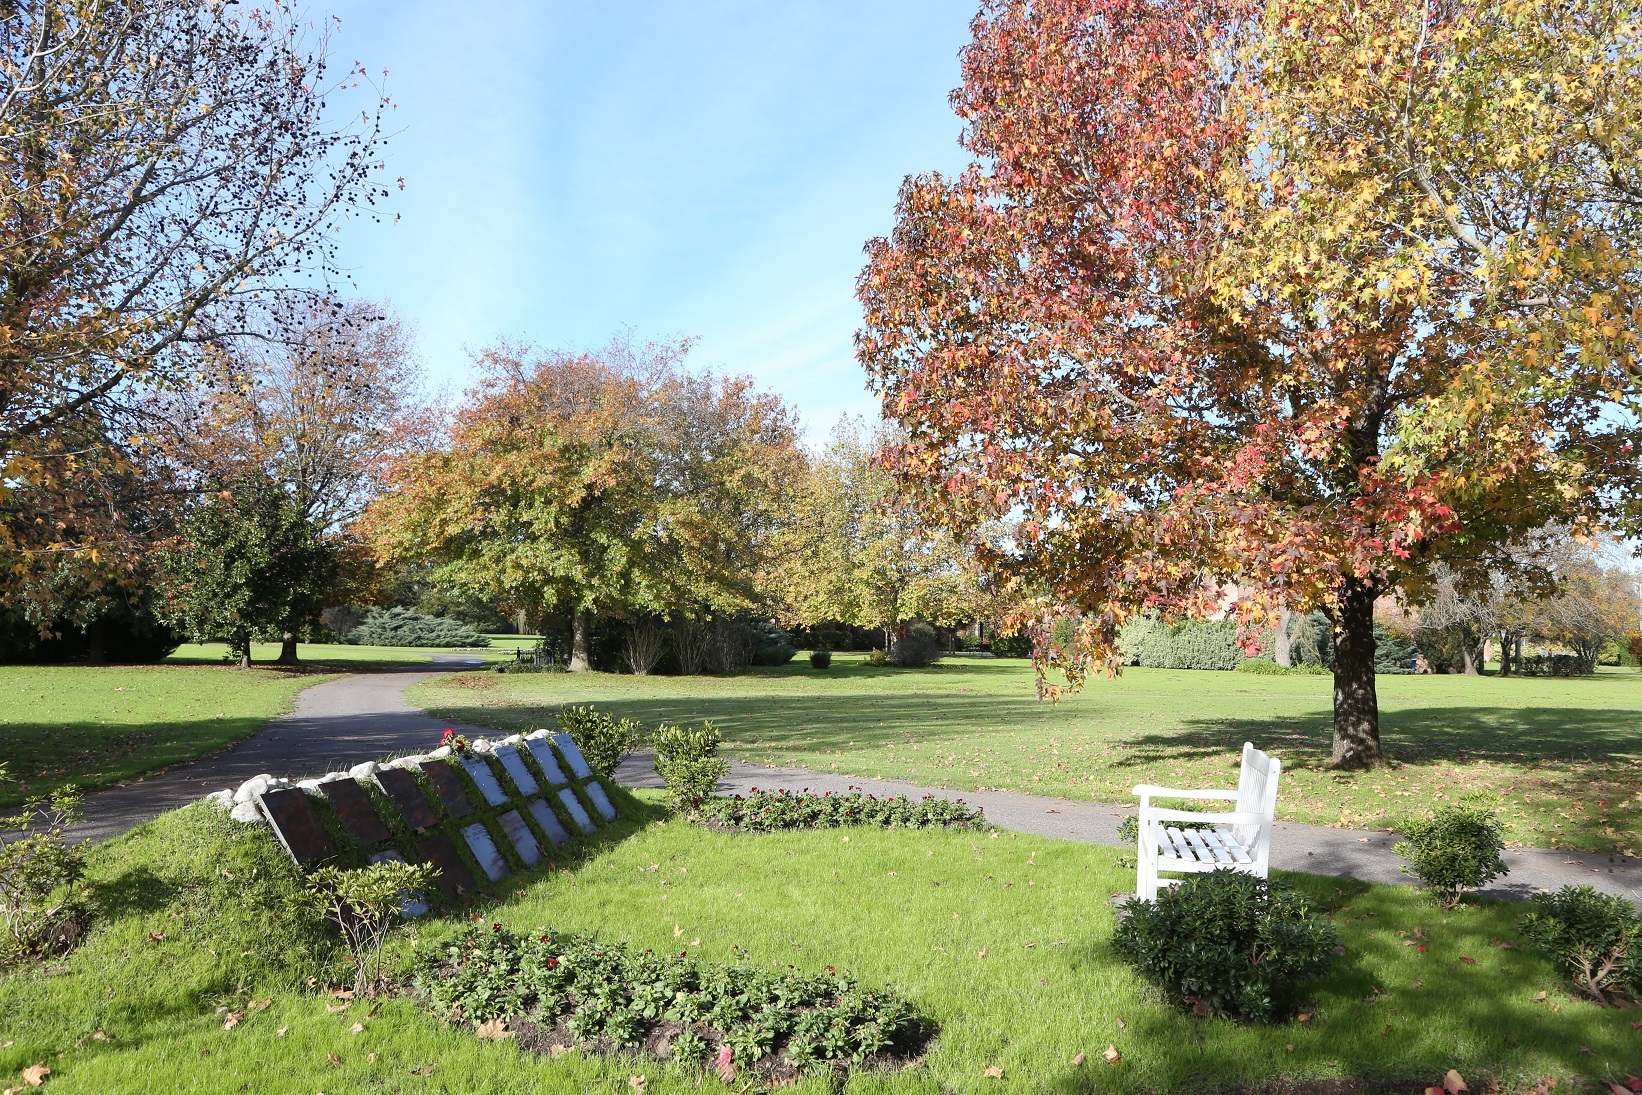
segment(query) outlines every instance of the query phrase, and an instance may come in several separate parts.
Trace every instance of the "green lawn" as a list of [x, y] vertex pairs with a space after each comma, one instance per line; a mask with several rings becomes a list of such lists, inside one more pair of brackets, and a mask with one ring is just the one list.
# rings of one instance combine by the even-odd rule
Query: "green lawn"
[[[418, 649], [359, 646], [340, 644], [300, 643], [297, 656], [304, 667], [317, 668], [332, 668], [350, 671], [397, 668], [413, 664], [431, 662], [430, 651]], [[185, 643], [166, 659], [168, 664], [200, 665], [227, 665], [228, 651], [226, 644], [214, 642], [201, 644]], [[281, 651], [280, 643], [256, 643], [252, 645], [252, 666], [269, 665], [275, 662]], [[464, 652], [478, 656], [482, 656], [482, 651]]]
[[[941, 1030], [920, 1066], [895, 1074], [856, 1074], [849, 1092], [1099, 1091], [1117, 1093], [1287, 1090], [1287, 1084], [1357, 1078], [1425, 1085], [1455, 1067], [1478, 1092], [1493, 1078], [1512, 1091], [1551, 1074], [1567, 1089], [1634, 1071], [1642, 1046], [1630, 1012], [1601, 1009], [1570, 996], [1558, 974], [1537, 955], [1496, 945], [1513, 937], [1517, 908], [1492, 903], [1442, 916], [1411, 890], [1290, 876], [1331, 909], [1346, 952], [1312, 994], [1312, 1020], [1266, 1027], [1197, 1019], [1168, 1010], [1108, 950], [1114, 916], [1107, 895], [1133, 885], [1114, 849], [1020, 835], [862, 830], [760, 835], [713, 834], [677, 821], [625, 821], [580, 859], [557, 863], [471, 915], [517, 928], [589, 931], [639, 947], [688, 948], [709, 960], [730, 960], [738, 945], [755, 961], [813, 970], [831, 964], [903, 991]], [[332, 947], [285, 909], [295, 874], [264, 828], [235, 827], [204, 807], [171, 813], [93, 851], [92, 874], [107, 912], [81, 950], [47, 967], [0, 977], [0, 1088], [37, 1061], [53, 1069], [49, 1092], [629, 1093], [629, 1076], [644, 1076], [653, 1095], [719, 1087], [718, 1082], [649, 1060], [544, 1059], [439, 1023], [404, 998], [337, 1011], [326, 989], [347, 977]], [[400, 964], [413, 941], [443, 937], [463, 919], [418, 921], [393, 950]], [[245, 1011], [244, 1023], [225, 1031], [218, 1009]], [[1401, 944], [1416, 927], [1429, 939], [1424, 952]], [[1099, 1056], [1109, 1043], [1123, 1056], [1115, 1066]], [[1002, 1082], [982, 1078], [987, 1065], [1003, 1069]], [[833, 1090], [812, 1079], [800, 1091]], [[643, 813], [621, 795], [628, 816]]]
[[1244, 739], [1282, 756], [1286, 768], [1279, 807], [1288, 820], [1381, 829], [1405, 812], [1427, 808], [1471, 789], [1497, 790], [1513, 842], [1586, 851], [1642, 852], [1642, 674], [1625, 669], [1573, 680], [1447, 676], [1381, 676], [1378, 683], [1389, 768], [1364, 775], [1328, 771], [1332, 684], [1328, 677], [1133, 669], [1053, 705], [1036, 701], [1030, 665], [1019, 660], [952, 658], [927, 671], [868, 667], [859, 657], [839, 655], [828, 672], [812, 671], [805, 660], [732, 678], [637, 677], [611, 674], [459, 675], [417, 685], [409, 696], [438, 716], [509, 730], [548, 725], [559, 703], [592, 702], [645, 721], [715, 719], [726, 732], [726, 752], [746, 760], [861, 776], [898, 778], [958, 789], [997, 788], [1122, 803], [1138, 781], [1190, 787], [1228, 786]]

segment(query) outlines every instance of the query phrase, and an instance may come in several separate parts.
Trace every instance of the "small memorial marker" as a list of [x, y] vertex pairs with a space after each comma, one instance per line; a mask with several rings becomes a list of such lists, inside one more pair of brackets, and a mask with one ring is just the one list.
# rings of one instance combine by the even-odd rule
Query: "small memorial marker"
[[488, 764], [476, 757], [469, 757], [461, 762], [464, 769], [478, 787], [488, 804], [493, 806], [505, 804], [509, 801], [507, 796]]
[[448, 900], [454, 900], [461, 894], [476, 889], [475, 881], [451, 840], [441, 833], [435, 833], [427, 839], [418, 843], [415, 850], [439, 871], [434, 880], [436, 885]]
[[573, 738], [568, 734], [553, 735], [553, 741], [569, 765], [574, 776], [579, 779], [587, 779], [593, 776], [592, 770], [588, 763], [582, 755]]
[[569, 783], [568, 779], [561, 770], [551, 745], [546, 738], [527, 738], [527, 744], [533, 756], [544, 773], [550, 785], [556, 787]]
[[570, 837], [549, 804], [543, 799], [538, 798], [529, 803], [527, 807], [533, 819], [554, 845], [561, 846], [569, 841]]
[[583, 788], [598, 812], [606, 822], [615, 821], [617, 814], [616, 809], [602, 786], [598, 781], [594, 780], [585, 784]]
[[441, 758], [422, 765], [423, 774], [428, 778], [449, 815], [453, 819], [460, 818], [472, 813], [473, 809], [464, 788], [447, 762]]
[[500, 747], [495, 750], [495, 755], [521, 794], [526, 796], [534, 794], [540, 789], [538, 784], [515, 747], [509, 745]]
[[[407, 917], [421, 916], [429, 911], [428, 906], [419, 899], [419, 895], [403, 891], [400, 896], [399, 906], [401, 914]], [[373, 864], [385, 862], [405, 862], [403, 857], [397, 850], [387, 849], [368, 855], [368, 861]]]
[[497, 881], [510, 873], [506, 863], [485, 826], [477, 823], [461, 829], [462, 836], [482, 869], [492, 881]]
[[321, 784], [320, 788], [337, 812], [348, 835], [362, 844], [374, 844], [389, 839], [391, 832], [378, 813], [367, 791], [355, 779], [338, 779]]
[[558, 792], [561, 801], [569, 812], [573, 820], [584, 833], [591, 833], [595, 831], [595, 826], [583, 805], [577, 798], [572, 788], [566, 788]]
[[406, 824], [412, 829], [419, 831], [429, 828], [438, 823], [438, 814], [426, 797], [419, 783], [409, 771], [401, 768], [383, 768], [376, 773], [376, 778], [384, 793], [399, 811]]
[[313, 804], [302, 789], [286, 788], [266, 792], [258, 796], [262, 808], [279, 840], [298, 865], [305, 866], [335, 854], [335, 848]]
[[511, 810], [501, 814], [498, 818], [507, 837], [512, 842], [522, 861], [528, 866], [534, 866], [541, 861], [542, 855], [539, 845], [522, 817], [517, 810]]

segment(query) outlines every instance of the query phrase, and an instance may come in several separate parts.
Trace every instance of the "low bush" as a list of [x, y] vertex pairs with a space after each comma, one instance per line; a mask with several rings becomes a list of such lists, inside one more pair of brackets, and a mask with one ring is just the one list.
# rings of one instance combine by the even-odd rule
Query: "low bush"
[[1142, 616], [1125, 623], [1119, 635], [1118, 646], [1126, 664], [1144, 667], [1235, 671], [1247, 658], [1238, 641], [1237, 625], [1232, 621], [1186, 621], [1172, 624], [1155, 616]]
[[809, 660], [812, 668], [819, 669], [829, 669], [832, 661], [832, 651], [825, 649], [819, 649], [811, 653]]
[[889, 658], [883, 649], [874, 647], [869, 653], [866, 659], [866, 664], [873, 667], [882, 667], [889, 664]]
[[582, 706], [564, 705], [557, 711], [557, 720], [562, 730], [570, 735], [593, 770], [603, 776], [610, 776], [622, 760], [643, 742], [643, 727], [636, 719], [616, 718], [589, 705]]
[[1303, 986], [1329, 971], [1338, 945], [1334, 927], [1303, 895], [1249, 874], [1226, 869], [1193, 876], [1159, 893], [1157, 901], [1131, 901], [1113, 936], [1115, 953], [1159, 989], [1171, 1005], [1208, 1014], [1259, 1021], [1285, 1019], [1295, 1011]]
[[545, 1034], [533, 1040], [543, 1049], [555, 1042], [612, 1054], [644, 1046], [660, 1057], [698, 1065], [717, 1055], [719, 1077], [728, 1081], [739, 1069], [755, 1069], [767, 1077], [786, 1079], [798, 1073], [835, 1073], [879, 1055], [910, 1056], [923, 1039], [924, 1026], [910, 1004], [892, 992], [863, 989], [855, 978], [838, 974], [810, 975], [794, 970], [763, 970], [745, 961], [727, 965], [691, 960], [686, 953], [659, 955], [587, 936], [545, 932], [535, 939], [518, 936], [495, 924], [488, 930], [474, 925], [454, 939], [418, 954], [416, 983], [433, 1012], [448, 1020], [478, 1024], [497, 1019], [530, 1020]]
[[422, 904], [422, 894], [431, 887], [436, 869], [428, 865], [412, 865], [400, 860], [390, 860], [355, 869], [326, 868], [313, 872], [303, 893], [303, 903], [337, 927], [356, 969], [354, 993], [373, 996], [386, 984], [382, 969], [382, 948], [394, 924], [415, 905]]
[[[59, 954], [71, 949], [83, 935], [91, 912], [84, 881], [84, 846], [67, 842], [66, 830], [80, 819], [79, 797], [71, 788], [31, 803], [15, 816], [0, 818], [0, 953], [0, 966]], [[4, 768], [0, 765], [0, 781], [4, 780]]]
[[1575, 654], [1556, 653], [1544, 655], [1525, 655], [1513, 662], [1513, 671], [1521, 675], [1569, 678], [1593, 674], [1596, 668], [1590, 659]]
[[1023, 632], [1018, 634], [994, 636], [989, 645], [990, 651], [994, 656], [1026, 658], [1032, 656], [1033, 648], [1031, 637]]
[[1410, 861], [1401, 869], [1416, 876], [1444, 909], [1453, 909], [1459, 904], [1465, 891], [1477, 888], [1509, 871], [1500, 856], [1504, 846], [1501, 823], [1492, 807], [1496, 797], [1483, 791], [1462, 795], [1458, 804], [1439, 806], [1430, 818], [1412, 817], [1402, 819], [1396, 826], [1406, 839], [1395, 844], [1392, 851]]
[[1290, 667], [1282, 667], [1269, 657], [1246, 658], [1238, 667], [1236, 671], [1261, 675], [1326, 675], [1331, 672], [1328, 668], [1314, 663], [1298, 662]]
[[674, 807], [682, 811], [694, 810], [702, 802], [711, 798], [718, 782], [729, 770], [729, 762], [716, 754], [722, 738], [717, 728], [709, 719], [697, 727], [662, 725], [651, 735], [655, 770], [665, 783], [668, 797]]
[[785, 790], [758, 792], [756, 787], [751, 795], [706, 799], [699, 808], [704, 817], [728, 826], [759, 832], [801, 829], [816, 829], [855, 825], [916, 829], [937, 828], [983, 829], [985, 825], [981, 809], [967, 806], [960, 800], [950, 800], [931, 795], [915, 801], [903, 796], [881, 798], [857, 792], [845, 795], [801, 791], [795, 794]]
[[907, 626], [904, 633], [891, 644], [888, 654], [888, 661], [895, 666], [906, 668], [926, 668], [940, 659], [944, 652], [935, 629], [923, 621], [915, 621]]
[[460, 622], [448, 618], [425, 616], [396, 606], [388, 609], [373, 609], [346, 637], [346, 643], [356, 645], [439, 648], [474, 648], [487, 646], [491, 643], [487, 636], [476, 633]]
[[786, 664], [796, 655], [797, 651], [790, 634], [784, 629], [771, 621], [759, 621], [750, 626], [753, 647], [752, 664], [762, 666], [777, 666]]
[[1552, 954], [1568, 969], [1582, 990], [1599, 1002], [1607, 1002], [1607, 994], [1624, 987], [1642, 991], [1642, 918], [1630, 901], [1620, 896], [1601, 893], [1588, 886], [1565, 886], [1555, 893], [1539, 893], [1532, 896], [1533, 910], [1521, 919], [1522, 938]]

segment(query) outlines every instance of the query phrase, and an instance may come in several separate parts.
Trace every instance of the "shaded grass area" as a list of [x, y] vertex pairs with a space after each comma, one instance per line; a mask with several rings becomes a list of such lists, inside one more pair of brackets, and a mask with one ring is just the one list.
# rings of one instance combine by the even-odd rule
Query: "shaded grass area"
[[0, 784], [0, 807], [10, 806], [69, 784], [89, 789], [151, 773], [234, 744], [259, 730], [269, 719], [291, 710], [297, 691], [326, 677], [256, 669], [245, 671], [227, 667], [162, 665], [154, 666], [0, 666], [0, 760], [7, 762], [12, 783]]
[[1399, 815], [1429, 808], [1468, 790], [1497, 791], [1510, 840], [1525, 845], [1642, 855], [1642, 673], [1621, 669], [1572, 680], [1445, 676], [1381, 676], [1378, 681], [1388, 767], [1366, 774], [1329, 771], [1332, 686], [1328, 677], [1132, 669], [1054, 704], [1037, 702], [1030, 665], [1018, 660], [952, 658], [927, 671], [869, 667], [857, 656], [837, 655], [829, 672], [812, 671], [804, 659], [730, 678], [635, 677], [610, 674], [456, 675], [415, 686], [410, 698], [440, 717], [509, 730], [550, 725], [558, 704], [590, 702], [649, 723], [714, 719], [725, 732], [727, 752], [743, 760], [970, 790], [994, 788], [1121, 803], [1138, 781], [1194, 788], [1233, 784], [1238, 751], [1244, 739], [1281, 756], [1286, 768], [1279, 808], [1286, 820], [1360, 828], [1391, 828]]
[[[297, 645], [301, 667], [355, 671], [402, 668], [431, 662], [430, 651], [425, 649], [361, 646], [338, 643], [326, 644], [302, 643]], [[166, 659], [167, 664], [206, 665], [227, 665], [229, 656], [226, 643], [184, 643]], [[272, 668], [282, 649], [278, 643], [254, 643], [251, 650], [253, 666], [264, 666]], [[464, 651], [458, 652], [482, 658], [484, 651]]]
[[[1116, 850], [1020, 835], [864, 830], [756, 835], [707, 832], [675, 821], [620, 824], [579, 858], [519, 881], [508, 897], [471, 913], [525, 931], [547, 926], [715, 960], [851, 970], [868, 982], [893, 984], [942, 1027], [922, 1065], [900, 1073], [853, 1075], [848, 1091], [926, 1093], [986, 1090], [1146, 1092], [1280, 1089], [1285, 1082], [1358, 1079], [1432, 1082], [1454, 1067], [1479, 1091], [1490, 1077], [1517, 1088], [1546, 1075], [1600, 1080], [1633, 1069], [1642, 1040], [1623, 1013], [1576, 1000], [1539, 956], [1493, 945], [1512, 936], [1517, 909], [1501, 903], [1440, 915], [1410, 890], [1292, 876], [1333, 911], [1347, 954], [1312, 994], [1312, 1021], [1257, 1028], [1170, 1012], [1110, 954], [1111, 892], [1129, 888], [1133, 873], [1116, 866]], [[81, 951], [47, 968], [0, 977], [0, 1086], [38, 1060], [54, 1070], [49, 1089], [61, 1092], [409, 1092], [626, 1092], [629, 1076], [643, 1075], [651, 1093], [696, 1091], [700, 1073], [643, 1059], [539, 1058], [440, 1023], [403, 998], [339, 1011], [325, 989], [349, 978], [328, 938], [284, 908], [297, 876], [264, 829], [233, 826], [211, 811], [189, 807], [94, 850], [91, 871], [108, 910]], [[416, 944], [459, 928], [463, 912], [413, 923], [393, 946], [399, 964]], [[1425, 952], [1400, 945], [1416, 925], [1430, 938]], [[245, 1021], [226, 1031], [218, 1007], [245, 1012]], [[1116, 1066], [1098, 1056], [1111, 1043], [1123, 1056]], [[1002, 1082], [982, 1078], [987, 1065], [1003, 1069]], [[818, 1079], [797, 1090], [833, 1090]]]

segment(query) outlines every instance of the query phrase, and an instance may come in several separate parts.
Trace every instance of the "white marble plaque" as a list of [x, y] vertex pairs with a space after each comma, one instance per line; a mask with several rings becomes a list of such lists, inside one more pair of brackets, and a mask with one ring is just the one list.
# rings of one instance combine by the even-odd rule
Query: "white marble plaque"
[[510, 745], [500, 747], [495, 750], [495, 755], [521, 794], [527, 796], [534, 794], [540, 789], [539, 784], [529, 770], [515, 747]]
[[538, 798], [529, 803], [527, 807], [533, 819], [554, 845], [561, 846], [569, 842], [570, 836], [548, 803], [543, 799]]
[[497, 817], [507, 837], [511, 842], [526, 866], [534, 866], [541, 861], [542, 855], [539, 845], [522, 817], [517, 810], [510, 810]]
[[462, 829], [461, 834], [481, 868], [492, 881], [497, 881], [510, 873], [506, 863], [483, 824], [473, 824]]
[[552, 740], [569, 765], [574, 776], [579, 779], [587, 779], [592, 777], [593, 773], [590, 766], [581, 753], [573, 738], [568, 734], [559, 734], [554, 736]]
[[583, 789], [599, 814], [607, 822], [615, 821], [617, 814], [616, 809], [602, 786], [598, 781], [594, 780], [584, 784]]
[[584, 833], [591, 833], [595, 831], [595, 826], [586, 810], [570, 787], [559, 791], [559, 798], [569, 812], [573, 820]]
[[508, 797], [489, 766], [481, 759], [472, 757], [463, 759], [462, 764], [464, 769], [480, 790], [487, 803], [493, 806], [508, 803]]
[[550, 743], [546, 738], [527, 739], [527, 744], [535, 760], [544, 773], [550, 785], [557, 787], [570, 782], [561, 770], [556, 756]]

